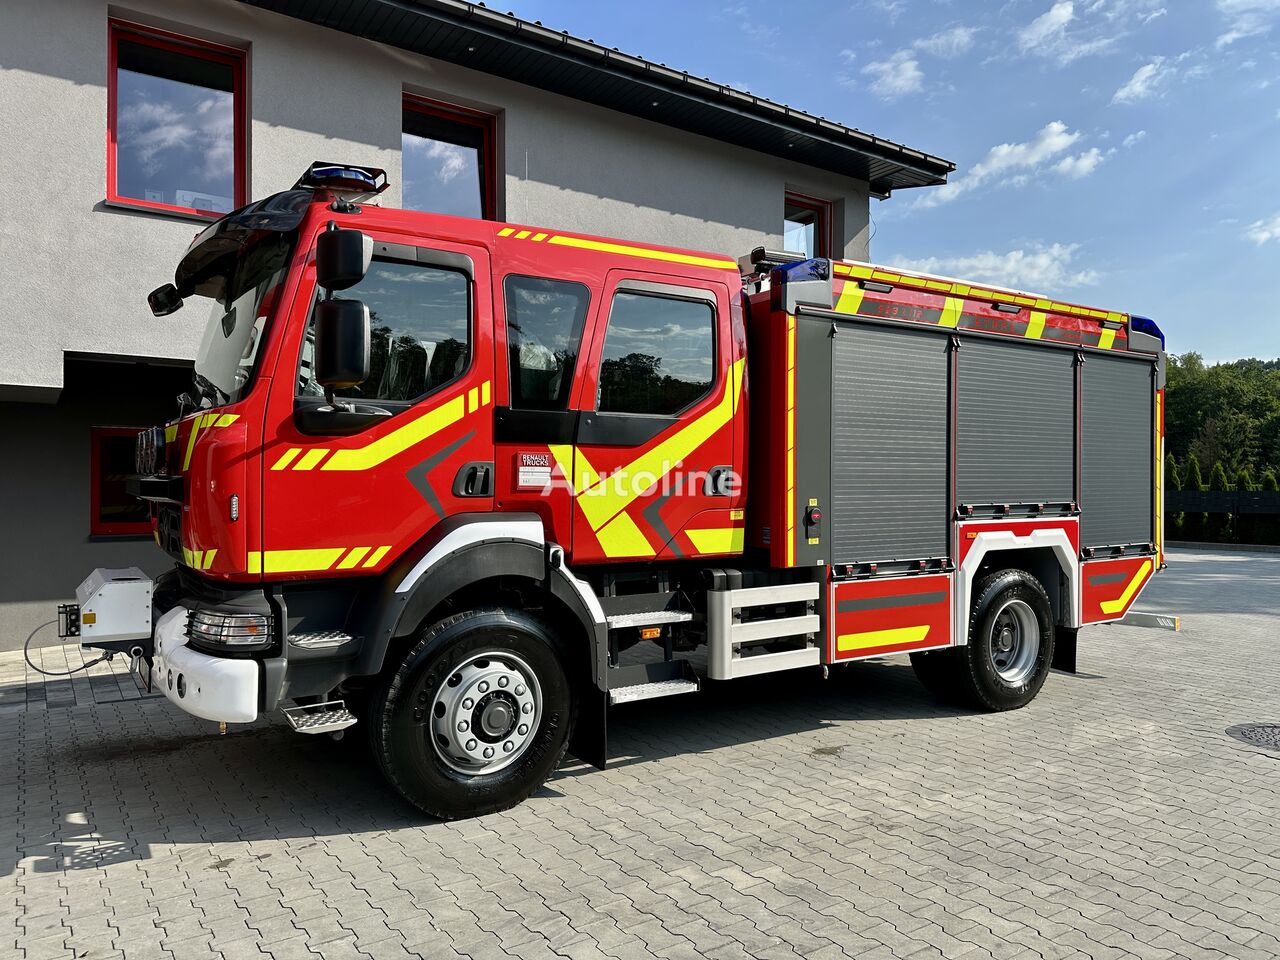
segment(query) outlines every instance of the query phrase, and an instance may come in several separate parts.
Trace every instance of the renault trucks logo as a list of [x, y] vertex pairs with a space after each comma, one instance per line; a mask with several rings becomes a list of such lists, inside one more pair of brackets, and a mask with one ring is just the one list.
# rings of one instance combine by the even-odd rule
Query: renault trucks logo
[[517, 457], [517, 481], [516, 486], [521, 489], [535, 489], [544, 490], [550, 487], [552, 478], [553, 457], [548, 453], [519, 453]]

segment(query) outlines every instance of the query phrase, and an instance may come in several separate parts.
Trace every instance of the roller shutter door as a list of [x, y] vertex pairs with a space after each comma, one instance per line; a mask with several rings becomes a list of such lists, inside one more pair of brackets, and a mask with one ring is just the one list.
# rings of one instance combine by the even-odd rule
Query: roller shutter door
[[1147, 543], [1153, 541], [1154, 398], [1153, 365], [1135, 360], [1089, 355], [1082, 372], [1081, 529], [1082, 546], [1091, 547]]
[[833, 563], [845, 563], [933, 558], [947, 555], [948, 511], [947, 470], [947, 338], [935, 334], [873, 326], [840, 325], [834, 337], [832, 371], [832, 465]]
[[1074, 353], [1037, 345], [966, 339], [960, 349], [957, 364], [957, 497], [960, 504], [1056, 503], [1074, 501], [1074, 420], [1075, 414]]

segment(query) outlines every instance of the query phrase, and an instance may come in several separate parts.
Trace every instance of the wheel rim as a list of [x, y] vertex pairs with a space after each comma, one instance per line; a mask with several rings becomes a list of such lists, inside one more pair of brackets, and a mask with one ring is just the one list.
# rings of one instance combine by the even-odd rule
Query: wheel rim
[[491, 651], [472, 655], [453, 670], [439, 686], [431, 703], [430, 741], [439, 758], [455, 771], [473, 776], [491, 774], [517, 761], [529, 748], [540, 722], [542, 697], [536, 674], [522, 658], [506, 652]]
[[1008, 684], [1015, 685], [1023, 683], [1034, 673], [1039, 652], [1041, 639], [1039, 622], [1032, 608], [1022, 600], [1012, 599], [1007, 601], [998, 609], [992, 622], [989, 647], [991, 664], [999, 677]]

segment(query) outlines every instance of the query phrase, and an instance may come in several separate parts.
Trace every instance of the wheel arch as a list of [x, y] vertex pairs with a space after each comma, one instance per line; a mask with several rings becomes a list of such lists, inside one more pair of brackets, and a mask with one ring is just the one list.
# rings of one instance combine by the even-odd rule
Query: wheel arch
[[450, 612], [494, 603], [494, 588], [541, 600], [562, 629], [572, 629], [582, 643], [592, 682], [601, 686], [607, 664], [607, 627], [602, 609], [590, 586], [573, 575], [565, 564], [562, 547], [545, 541], [541, 521], [534, 515], [510, 515], [498, 518], [490, 514], [454, 517], [429, 542], [410, 552], [386, 579], [386, 586], [370, 610], [368, 640], [362, 649], [355, 673], [370, 676], [380, 673], [396, 650], [426, 625]]
[[970, 547], [957, 572], [954, 596], [954, 635], [958, 646], [968, 644], [968, 621], [976, 583], [988, 573], [1003, 569], [1022, 569], [1039, 580], [1049, 597], [1055, 625], [1065, 627], [1078, 627], [1080, 604], [1080, 566], [1077, 548], [1067, 530], [1062, 527], [1055, 526], [1030, 530], [1020, 536], [1010, 529], [976, 530]]

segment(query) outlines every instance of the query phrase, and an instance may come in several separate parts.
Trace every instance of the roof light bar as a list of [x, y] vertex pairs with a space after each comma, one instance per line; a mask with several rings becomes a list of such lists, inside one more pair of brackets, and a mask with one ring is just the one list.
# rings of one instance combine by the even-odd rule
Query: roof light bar
[[385, 171], [379, 168], [348, 164], [318, 162], [314, 162], [294, 185], [294, 189], [330, 190], [336, 193], [370, 195], [381, 194], [389, 185]]

